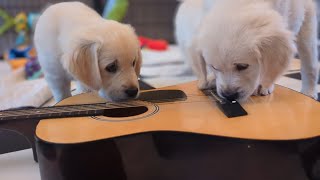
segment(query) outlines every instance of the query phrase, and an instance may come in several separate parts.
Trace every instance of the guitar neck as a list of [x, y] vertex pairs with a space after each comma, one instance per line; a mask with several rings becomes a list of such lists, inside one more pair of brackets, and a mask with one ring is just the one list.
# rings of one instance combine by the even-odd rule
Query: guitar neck
[[58, 106], [52, 107], [36, 108], [20, 110], [12, 110], [0, 111], [0, 123], [6, 121], [21, 120], [40, 119], [63, 118], [70, 117], [93, 116], [103, 115], [109, 110], [123, 108], [138, 107], [138, 105], [133, 103], [117, 103], [119, 104], [111, 103], [100, 103], [96, 104], [86, 104], [80, 105]]
[[139, 102], [144, 101], [157, 103], [166, 102], [181, 101], [186, 100], [187, 96], [183, 91], [179, 90], [158, 90], [156, 91], [152, 91], [144, 92], [139, 96], [138, 101], [132, 101], [117, 103], [108, 102], [106, 103], [86, 104], [76, 105], [58, 106], [38, 108], [27, 109], [21, 110], [10, 110], [0, 111], [0, 122], [17, 120], [44, 119], [62, 118], [71, 117], [92, 116], [96, 116], [110, 114], [115, 115], [111, 111], [118, 109], [124, 109], [137, 108], [141, 111], [144, 111], [144, 105]]

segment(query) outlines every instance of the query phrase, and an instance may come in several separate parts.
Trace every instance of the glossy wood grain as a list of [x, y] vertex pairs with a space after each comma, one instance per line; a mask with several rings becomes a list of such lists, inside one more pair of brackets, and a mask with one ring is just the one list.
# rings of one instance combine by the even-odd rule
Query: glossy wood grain
[[[76, 143], [87, 142], [139, 133], [157, 131], [168, 131], [185, 132], [239, 138], [263, 140], [295, 140], [316, 137], [320, 135], [320, 103], [295, 91], [277, 85], [272, 95], [261, 97], [251, 97], [247, 102], [241, 103], [249, 115], [241, 117], [229, 119], [218, 109], [214, 102], [197, 89], [195, 81], [190, 83], [168, 87], [163, 89], [178, 89], [183, 90], [188, 96], [188, 100], [181, 102], [156, 104], [159, 106], [159, 111], [154, 115], [147, 117], [138, 118], [134, 120], [122, 121], [122, 118], [117, 118], [97, 117], [101, 119], [99, 120], [89, 117], [42, 120], [38, 125], [36, 131], [36, 136], [41, 140], [53, 143]], [[94, 103], [104, 102], [104, 100], [92, 93], [75, 96], [65, 100], [58, 104], [59, 105]]]

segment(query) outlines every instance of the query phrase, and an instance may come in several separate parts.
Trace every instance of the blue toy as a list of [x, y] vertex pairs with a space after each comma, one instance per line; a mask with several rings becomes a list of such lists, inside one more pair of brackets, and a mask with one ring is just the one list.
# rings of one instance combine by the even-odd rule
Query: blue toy
[[27, 22], [30, 29], [32, 29], [32, 31], [34, 31], [36, 23], [40, 16], [40, 13], [29, 13], [27, 18]]
[[13, 60], [19, 58], [30, 58], [29, 53], [33, 47], [31, 46], [29, 46], [27, 47], [19, 49], [21, 48], [13, 48], [9, 50], [8, 56], [8, 60]]

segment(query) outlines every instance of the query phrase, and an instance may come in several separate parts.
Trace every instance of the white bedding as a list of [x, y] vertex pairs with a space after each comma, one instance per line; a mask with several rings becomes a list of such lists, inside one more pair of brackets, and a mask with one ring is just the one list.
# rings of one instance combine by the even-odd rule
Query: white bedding
[[182, 55], [178, 47], [174, 45], [170, 45], [166, 51], [162, 51], [144, 50], [142, 51], [143, 59], [143, 63], [141, 71], [141, 75], [143, 79], [143, 81], [157, 88], [192, 81], [196, 79], [196, 77], [192, 75], [178, 76], [174, 75], [182, 69], [184, 62]]
[[47, 84], [43, 78], [35, 80], [25, 80], [25, 74], [23, 68], [12, 71], [8, 68], [8, 66], [5, 62], [1, 62], [0, 65], [1, 74], [0, 83], [0, 110], [2, 110], [10, 108], [14, 108], [24, 106], [33, 106], [38, 107], [40, 106], [51, 97], [51, 93], [47, 85]]

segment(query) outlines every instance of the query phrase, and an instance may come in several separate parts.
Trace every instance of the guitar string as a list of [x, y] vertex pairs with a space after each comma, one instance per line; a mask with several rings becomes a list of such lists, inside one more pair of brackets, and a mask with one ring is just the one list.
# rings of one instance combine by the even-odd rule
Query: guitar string
[[[60, 113], [58, 114], [66, 113], [70, 113], [74, 112], [74, 110], [79, 113], [87, 111], [92, 111], [96, 110], [96, 111], [105, 109], [124, 108], [134, 107], [141, 106], [141, 104], [134, 104], [141, 101], [133, 101], [133, 102], [114, 103], [108, 102], [107, 103], [91, 104], [74, 105], [66, 106], [57, 106], [41, 108], [32, 109], [24, 110], [20, 110], [10, 111], [12, 110], [4, 111], [0, 112], [0, 118], [2, 115], [2, 118], [7, 117], [11, 117], [30, 116], [34, 116], [48, 114], [53, 114]], [[171, 99], [153, 100], [148, 102], [152, 103], [160, 103], [164, 104], [165, 103], [170, 104], [181, 103], [185, 103], [182, 98], [179, 98], [175, 99]], [[189, 94], [188, 97], [209, 97], [205, 95], [201, 95]], [[187, 103], [198, 102], [204, 102], [202, 101], [187, 101]], [[70, 109], [67, 112], [66, 109]], [[148, 101], [142, 101], [142, 102], [146, 102]], [[174, 102], [174, 101], [178, 101], [179, 102]], [[80, 111], [78, 110], [81, 109]], [[17, 113], [19, 114], [14, 114]], [[28, 115], [25, 114], [27, 113]]]
[[89, 111], [95, 111], [109, 109], [121, 108], [138, 107], [144, 105], [146, 105], [141, 103], [141, 101], [134, 101], [132, 102], [125, 102], [120, 104], [120, 103], [114, 104], [116, 103], [110, 103], [90, 104], [77, 105], [65, 106], [61, 106], [41, 108], [26, 110], [20, 110], [10, 111], [0, 112], [0, 117], [13, 117], [26, 116], [26, 113], [32, 116], [42, 115], [52, 113], [50, 114], [57, 113], [61, 114], [64, 113], [70, 113], [74, 112], [77, 113]]
[[[82, 109], [83, 111], [84, 107], [83, 105], [78, 105], [77, 108], [69, 106], [65, 106], [61, 107], [57, 106], [58, 107], [51, 107], [41, 108], [26, 110], [22, 110], [10, 111], [0, 112], [0, 115], [8, 117], [12, 117], [21, 115], [22, 112], [25, 116], [27, 114], [30, 116], [42, 115], [45, 113], [49, 114], [52, 113], [59, 113], [59, 114], [63, 113], [67, 113], [71, 111], [78, 111]], [[85, 108], [85, 110], [93, 110], [95, 109], [89, 108]]]
[[[81, 112], [88, 111], [101, 110], [105, 109], [124, 108], [129, 107], [129, 104], [127, 103], [123, 103], [123, 105], [117, 104], [108, 104], [105, 103], [101, 104], [91, 104], [77, 105], [65, 106], [61, 106], [41, 108], [26, 110], [19, 110], [11, 111], [11, 110], [3, 112], [0, 112], [0, 118], [1, 116], [6, 117], [11, 117], [26, 116], [26, 112], [27, 113], [32, 116], [47, 114], [52, 112], [52, 110], [59, 110], [57, 111], [53, 111], [55, 113], [60, 113], [58, 114], [64, 113]], [[142, 105], [136, 104], [130, 104], [130, 107], [135, 107], [140, 106]], [[107, 107], [111, 105], [114, 107]], [[63, 111], [58, 111], [61, 109]], [[82, 110], [79, 109], [83, 108], [82, 109]], [[69, 112], [68, 110], [69, 108]], [[70, 110], [71, 108], [71, 112]]]
[[[15, 116], [18, 115], [25, 115], [25, 113], [29, 113], [29, 115], [40, 115], [44, 113], [53, 113], [51, 112], [58, 113], [64, 113], [72, 111], [76, 111], [83, 110], [87, 111], [94, 110], [108, 109], [119, 108], [134, 107], [142, 105], [140, 104], [135, 104], [140, 101], [132, 101], [134, 102], [116, 103], [118, 104], [113, 103], [109, 103], [89, 104], [76, 105], [66, 106], [57, 106], [49, 107], [38, 109], [22, 110], [10, 111], [6, 111], [0, 112], [4, 114], [4, 113]], [[171, 104], [175, 102], [173, 101], [179, 101], [179, 103], [181, 103], [180, 99], [164, 99], [160, 100], [154, 100], [149, 102], [153, 103], [151, 102], [158, 103], [169, 103]], [[192, 95], [188, 97], [205, 97], [207, 96]], [[196, 101], [192, 101], [190, 102], [194, 102]], [[201, 101], [197, 101], [195, 102], [199, 102]], [[19, 114], [14, 114], [17, 113]]]
[[[6, 114], [10, 113], [9, 114], [13, 113], [13, 115], [15, 115], [14, 113], [18, 111], [18, 112], [22, 112], [23, 114], [32, 112], [34, 115], [35, 110], [33, 109], [29, 109], [25, 110], [26, 109], [22, 110], [8, 110], [0, 111], [0, 114], [6, 113]], [[37, 108], [35, 109], [38, 110], [42, 110], [49, 111], [49, 112], [53, 110], [59, 110], [60, 106], [51, 106], [53, 107]], [[152, 102], [162, 103], [161, 102], [173, 101], [177, 99], [164, 99], [161, 101], [155, 100], [149, 101]], [[115, 104], [116, 103], [107, 103], [108, 106], [125, 107], [127, 106], [123, 106], [119, 103]], [[61, 106], [61, 108], [65, 108], [65, 107], [69, 108], [73, 108], [73, 106], [77, 106], [77, 108], [79, 107], [83, 107], [83, 105], [71, 105], [69, 106]], [[187, 96], [190, 97], [206, 97], [206, 95], [195, 95], [191, 94]], [[83, 104], [86, 106], [92, 105], [90, 104]], [[37, 115], [40, 113], [36, 112], [35, 115]], [[125, 105], [127, 104], [125, 103], [121, 103]], [[87, 109], [90, 110], [94, 110], [92, 109]], [[62, 111], [60, 112], [64, 112], [66, 111]], [[132, 106], [131, 103], [130, 106]], [[102, 104], [104, 104], [103, 102]]]
[[[70, 111], [65, 111], [65, 109], [71, 109], [71, 111], [77, 110], [80, 109], [88, 110], [93, 110], [98, 106], [105, 108], [103, 109], [110, 108], [115, 108], [128, 107], [139, 106], [139, 104], [135, 104], [140, 101], [135, 101], [131, 102], [127, 102], [121, 103], [114, 104], [116, 103], [109, 103], [89, 104], [74, 105], [66, 106], [57, 106], [41, 108], [22, 110], [17, 110], [11, 111], [13, 110], [5, 111], [0, 112], [1, 113], [18, 113], [19, 116], [19, 113], [25, 114], [26, 113], [33, 113], [37, 114], [41, 111], [54, 112], [68, 112]], [[170, 102], [182, 100], [179, 98], [177, 99], [171, 99], [153, 100], [149, 102], [155, 102], [157, 103]], [[196, 97], [196, 96], [188, 96], [191, 97]], [[200, 96], [197, 95], [197, 97], [201, 97], [201, 96]], [[202, 96], [203, 97], [205, 97], [206, 96]], [[62, 110], [62, 111], [59, 110], [63, 109]]]

